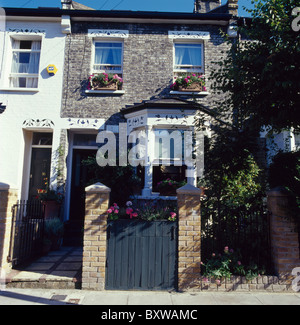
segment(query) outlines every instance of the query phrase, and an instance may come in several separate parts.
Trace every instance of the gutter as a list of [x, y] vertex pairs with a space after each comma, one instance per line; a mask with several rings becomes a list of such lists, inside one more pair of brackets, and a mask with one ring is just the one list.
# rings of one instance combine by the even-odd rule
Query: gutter
[[211, 23], [224, 25], [228, 24], [232, 16], [231, 14], [215, 13], [196, 14], [192, 13], [159, 12], [133, 11], [111, 11], [89, 10], [68, 10], [57, 8], [39, 8], [35, 9], [27, 8], [4, 8], [7, 16], [20, 17], [53, 17], [70, 16], [72, 21], [103, 21], [130, 22], [149, 22], [156, 23], [184, 22], [193, 24], [197, 23], [201, 24], [206, 23]]

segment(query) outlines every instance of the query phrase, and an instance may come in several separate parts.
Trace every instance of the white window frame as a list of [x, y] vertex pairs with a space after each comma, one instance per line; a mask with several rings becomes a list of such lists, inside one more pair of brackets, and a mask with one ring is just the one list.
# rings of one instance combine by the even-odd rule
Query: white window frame
[[[39, 78], [41, 62], [42, 45], [43, 41], [42, 36], [21, 36], [11, 35], [10, 37], [11, 45], [13, 41], [39, 41], [41, 44], [41, 49], [39, 50], [23, 49], [13, 49], [11, 46], [10, 55], [10, 63], [9, 68], [8, 83], [9, 89], [15, 90], [13, 89], [24, 91], [33, 91], [38, 90]], [[40, 53], [39, 64], [38, 69], [38, 73], [34, 74], [26, 73], [13, 73], [11, 72], [13, 61], [13, 53], [16, 53], [14, 52], [23, 53]], [[11, 84], [11, 80], [9, 80], [13, 77], [26, 78], [37, 78], [37, 87], [13, 87]]]
[[[92, 74], [103, 73], [109, 73], [121, 75], [123, 74], [123, 70], [124, 50], [124, 42], [121, 40], [112, 39], [94, 38], [93, 41], [92, 51], [91, 68], [91, 72]], [[109, 70], [103, 69], [96, 69], [94, 68], [95, 64], [95, 59], [96, 49], [95, 43], [114, 43], [121, 44], [121, 68], [119, 69], [107, 69]], [[106, 64], [105, 66], [110, 67], [115, 66], [111, 64]], [[120, 65], [115, 65], [118, 66]]]
[[[196, 41], [185, 39], [183, 40], [174, 40], [173, 47], [173, 70], [174, 76], [176, 76], [181, 73], [193, 73], [204, 74], [204, 42], [200, 41]], [[176, 60], [175, 51], [175, 46], [178, 44], [195, 45], [193, 44], [201, 45], [201, 60], [202, 65], [200, 66], [186, 65], [180, 65], [187, 68], [183, 69], [176, 69], [175, 66], [175, 58]]]

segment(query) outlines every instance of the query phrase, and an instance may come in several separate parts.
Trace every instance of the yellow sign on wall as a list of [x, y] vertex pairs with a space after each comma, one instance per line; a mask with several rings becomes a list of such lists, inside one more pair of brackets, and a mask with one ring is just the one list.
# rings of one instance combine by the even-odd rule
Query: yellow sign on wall
[[47, 66], [47, 71], [50, 76], [52, 76], [56, 74], [58, 70], [57, 69], [55, 65], [51, 64]]

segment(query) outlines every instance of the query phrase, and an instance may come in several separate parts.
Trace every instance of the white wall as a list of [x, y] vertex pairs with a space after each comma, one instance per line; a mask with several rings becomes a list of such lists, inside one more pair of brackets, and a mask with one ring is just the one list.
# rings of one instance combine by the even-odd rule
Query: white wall
[[[29, 154], [28, 150], [29, 146], [25, 144], [26, 136], [23, 130], [35, 131], [48, 130], [39, 122], [45, 119], [55, 123], [51, 127], [53, 134], [53, 152], [57, 149], [59, 142], [61, 123], [60, 115], [62, 95], [65, 40], [65, 35], [61, 31], [60, 21], [53, 22], [6, 21], [6, 29], [3, 66], [0, 65], [2, 71], [0, 82], [0, 102], [4, 102], [7, 106], [5, 112], [0, 115], [0, 181], [8, 184], [12, 184], [20, 190], [22, 189], [23, 167], [24, 159], [26, 163]], [[25, 37], [35, 33], [42, 34], [42, 42], [40, 64], [38, 92], [12, 91], [7, 90], [8, 85], [7, 81], [11, 63], [10, 40], [10, 35], [18, 34]], [[54, 64], [58, 70], [56, 76], [49, 76], [46, 69], [49, 64]], [[32, 119], [32, 126], [24, 125], [24, 121]], [[3, 43], [0, 47], [2, 49]]]

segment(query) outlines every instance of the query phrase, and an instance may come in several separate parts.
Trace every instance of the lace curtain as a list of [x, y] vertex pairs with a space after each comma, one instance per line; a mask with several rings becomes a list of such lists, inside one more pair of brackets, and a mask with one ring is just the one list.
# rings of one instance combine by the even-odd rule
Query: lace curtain
[[[41, 47], [41, 41], [31, 41], [31, 50], [25, 52], [19, 51], [21, 46], [21, 41], [17, 40], [13, 40], [12, 46], [14, 51], [13, 52], [12, 68], [11, 71], [12, 73], [29, 74], [38, 74], [39, 72], [40, 53]], [[37, 88], [38, 84], [38, 77], [28, 77], [27, 78], [25, 74], [24, 77], [19, 76], [13, 77], [11, 79], [12, 86], [15, 87]]]

